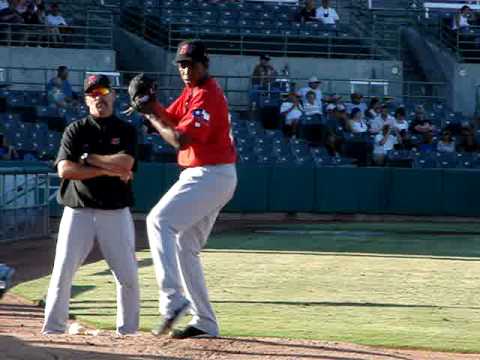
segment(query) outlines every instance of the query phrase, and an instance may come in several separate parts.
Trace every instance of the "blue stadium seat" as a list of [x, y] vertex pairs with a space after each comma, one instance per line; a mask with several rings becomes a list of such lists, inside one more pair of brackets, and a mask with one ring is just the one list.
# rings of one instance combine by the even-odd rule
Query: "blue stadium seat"
[[436, 157], [430, 154], [416, 154], [414, 160], [413, 164], [415, 168], [437, 168], [437, 162]]

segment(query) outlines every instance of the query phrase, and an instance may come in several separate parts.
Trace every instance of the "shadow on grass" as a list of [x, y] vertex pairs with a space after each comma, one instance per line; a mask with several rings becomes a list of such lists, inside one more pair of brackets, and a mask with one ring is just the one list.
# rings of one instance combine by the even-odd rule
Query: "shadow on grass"
[[[138, 268], [148, 267], [153, 265], [153, 261], [149, 258], [148, 259], [144, 259], [137, 262], [138, 266]], [[109, 269], [108, 269], [92, 274], [94, 276], [102, 276], [111, 274], [111, 270]]]
[[373, 235], [368, 233], [351, 231], [351, 232], [342, 231], [337, 235], [326, 235], [321, 233], [309, 232], [297, 234], [288, 232], [284, 234], [272, 233], [244, 233], [222, 234], [212, 237], [207, 244], [207, 250], [226, 252], [230, 250], [250, 252], [260, 251], [287, 252], [312, 255], [322, 253], [341, 255], [343, 253], [354, 254], [358, 256], [373, 255], [396, 256], [430, 256], [448, 258], [459, 257], [468, 258], [475, 261], [480, 261], [480, 234], [442, 236], [406, 233], [378, 232]]
[[77, 285], [73, 285], [71, 291], [71, 298], [74, 298], [80, 295], [85, 292], [92, 290], [96, 288], [96, 286], [90, 285], [81, 285], [83, 286]]

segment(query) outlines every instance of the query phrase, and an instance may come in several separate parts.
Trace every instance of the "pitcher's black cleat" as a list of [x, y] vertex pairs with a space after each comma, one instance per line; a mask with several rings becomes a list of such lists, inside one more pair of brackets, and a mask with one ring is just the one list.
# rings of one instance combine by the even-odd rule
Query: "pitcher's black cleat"
[[174, 339], [183, 339], [199, 337], [211, 337], [211, 335], [210, 335], [204, 331], [193, 326], [187, 326], [185, 329], [181, 330], [173, 330], [170, 336]]

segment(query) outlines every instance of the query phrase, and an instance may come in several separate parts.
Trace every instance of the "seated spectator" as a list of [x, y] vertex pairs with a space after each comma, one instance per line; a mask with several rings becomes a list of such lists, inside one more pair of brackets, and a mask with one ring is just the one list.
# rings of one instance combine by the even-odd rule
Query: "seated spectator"
[[373, 119], [379, 116], [381, 112], [381, 106], [382, 106], [379, 98], [378, 97], [375, 97], [371, 98], [370, 103], [366, 111], [365, 112], [365, 116], [368, 120]]
[[390, 151], [394, 149], [394, 146], [397, 142], [397, 137], [392, 133], [391, 128], [389, 124], [385, 124], [383, 127], [381, 132], [376, 135], [374, 140], [373, 157], [375, 164], [380, 165], [384, 165], [385, 159], [386, 154]]
[[409, 132], [404, 129], [399, 131], [397, 138], [397, 142], [394, 146], [395, 150], [407, 150], [409, 151], [413, 149], [413, 144], [410, 138]]
[[280, 114], [284, 120], [283, 123], [283, 129], [285, 136], [290, 137], [296, 137], [298, 125], [301, 118], [303, 114], [303, 109], [300, 103], [299, 96], [295, 92], [291, 92], [288, 96], [288, 100], [282, 103], [280, 109]]
[[301, 102], [305, 105], [307, 101], [306, 94], [311, 91], [315, 93], [315, 100], [316, 104], [320, 109], [320, 113], [322, 114], [323, 113], [322, 109], [322, 101], [323, 95], [320, 86], [321, 82], [317, 77], [313, 76], [309, 79], [308, 84], [308, 86], [301, 88], [298, 92], [301, 97]]
[[303, 108], [306, 116], [312, 116], [316, 115], [320, 117], [322, 116], [322, 111], [321, 107], [316, 100], [316, 93], [313, 91], [309, 91], [306, 95], [306, 100], [303, 104]]
[[[389, 113], [388, 110], [388, 106], [385, 104], [381, 105], [380, 106], [380, 114], [378, 115], [374, 118], [368, 121], [369, 129], [369, 133], [373, 134], [377, 134], [381, 132], [383, 128], [384, 124], [389, 124], [391, 128], [392, 126], [391, 124], [394, 119]], [[392, 128], [392, 132], [396, 130]]]
[[53, 43], [58, 45], [59, 43], [63, 42], [62, 32], [62, 28], [68, 25], [66, 21], [61, 14], [58, 3], [53, 3], [50, 8], [50, 12], [46, 19], [46, 25], [48, 26], [48, 30], [50, 34], [50, 38]]
[[412, 133], [421, 134], [430, 133], [435, 130], [435, 128], [432, 124], [425, 116], [425, 111], [423, 107], [424, 106], [418, 105], [416, 108], [415, 112], [415, 116], [410, 126], [410, 130]]
[[18, 158], [18, 155], [16, 151], [13, 146], [9, 146], [6, 139], [4, 135], [0, 135], [0, 160], [14, 160]]
[[339, 21], [339, 17], [335, 9], [331, 8], [330, 7], [330, 1], [328, 0], [322, 0], [322, 5], [316, 11], [316, 18], [326, 26], [330, 28], [335, 29], [336, 27], [336, 22]]
[[23, 19], [20, 14], [16, 11], [16, 7], [18, 2], [13, 0], [0, 0], [0, 22], [5, 23], [19, 24], [23, 24]]
[[474, 130], [469, 127], [464, 127], [461, 132], [461, 137], [460, 142], [457, 147], [457, 151], [460, 152], [464, 152], [469, 153], [476, 152], [480, 150], [480, 147], [475, 138], [475, 135], [473, 131]]
[[306, 0], [304, 6], [300, 11], [297, 16], [297, 21], [304, 23], [305, 22], [314, 21], [318, 21], [316, 13], [317, 11], [315, 3], [315, 0]]
[[59, 87], [64, 98], [62, 100], [67, 104], [72, 105], [76, 105], [76, 100], [78, 99], [78, 95], [74, 92], [70, 83], [68, 79], [69, 75], [68, 66], [59, 66], [57, 69], [57, 75], [48, 82], [46, 89], [49, 95], [53, 89]]
[[443, 153], [451, 153], [455, 152], [455, 141], [453, 140], [451, 132], [445, 129], [442, 133], [441, 138], [438, 142], [437, 145], [437, 151]]
[[340, 104], [336, 105], [335, 113], [336, 121], [336, 129], [341, 128], [343, 133], [343, 131], [347, 131], [349, 124], [349, 115], [347, 114], [345, 106], [343, 104]]
[[457, 30], [461, 32], [464, 32], [469, 30], [470, 26], [469, 19], [472, 17], [473, 13], [470, 7], [466, 5], [465, 4], [458, 12], [454, 17], [452, 23], [452, 30], [456, 31]]
[[409, 127], [409, 123], [406, 119], [405, 108], [401, 107], [400, 107], [396, 109], [394, 117], [389, 116], [389, 120], [388, 121], [392, 128], [398, 133], [404, 130], [408, 131]]
[[351, 96], [351, 102], [345, 104], [347, 113], [350, 115], [354, 108], [358, 108], [361, 112], [362, 114], [367, 110], [367, 106], [365, 102], [363, 102], [363, 97], [361, 94], [357, 93], [352, 93]]
[[350, 120], [348, 123], [348, 130], [351, 132], [355, 134], [364, 133], [368, 131], [368, 128], [360, 110], [360, 109], [356, 108], [355, 107], [350, 115]]
[[325, 120], [327, 124], [337, 123], [336, 122], [336, 108], [337, 108], [335, 104], [328, 104], [326, 108], [326, 118]]
[[419, 151], [422, 153], [428, 153], [432, 152], [436, 150], [436, 147], [433, 141], [433, 136], [432, 132], [427, 132], [423, 133], [423, 140], [421, 144], [419, 146]]
[[48, 100], [49, 105], [54, 105], [60, 108], [67, 108], [68, 104], [66, 100], [66, 96], [63, 91], [62, 87], [62, 83], [60, 79], [61, 78], [55, 77], [57, 78], [51, 79], [54, 81], [50, 83], [51, 86], [47, 94]]

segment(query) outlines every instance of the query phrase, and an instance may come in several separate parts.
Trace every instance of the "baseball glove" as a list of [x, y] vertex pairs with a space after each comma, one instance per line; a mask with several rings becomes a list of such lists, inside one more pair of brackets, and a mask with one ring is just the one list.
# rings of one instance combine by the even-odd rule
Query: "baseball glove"
[[156, 89], [157, 89], [155, 81], [147, 76], [143, 73], [140, 73], [133, 78], [130, 82], [128, 89], [128, 93], [130, 97], [130, 106], [125, 112], [128, 116], [134, 112], [139, 112], [143, 114], [151, 114], [153, 111], [153, 105], [156, 101]]
[[11, 285], [12, 279], [14, 273], [14, 269], [4, 264], [0, 264], [0, 300], [7, 291]]

